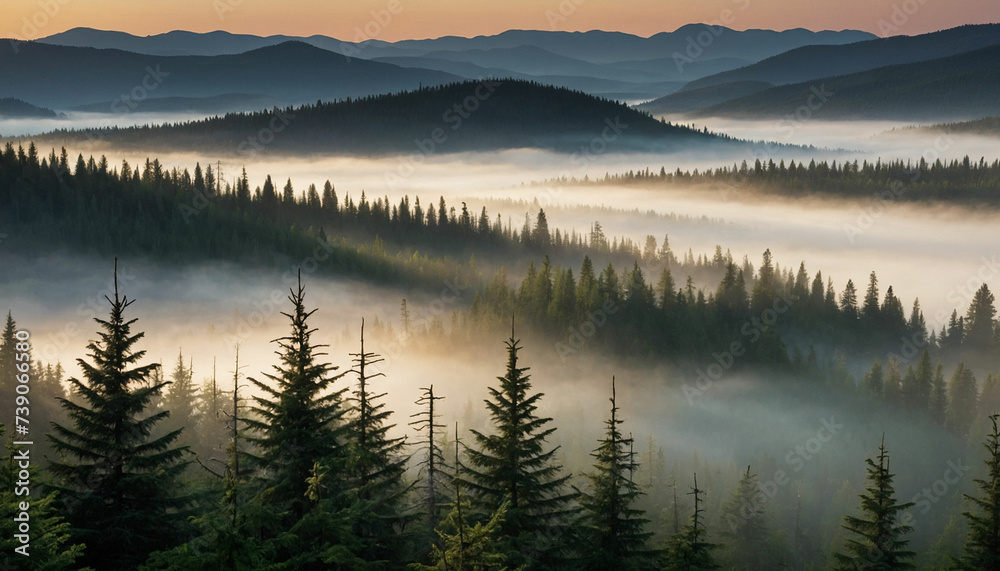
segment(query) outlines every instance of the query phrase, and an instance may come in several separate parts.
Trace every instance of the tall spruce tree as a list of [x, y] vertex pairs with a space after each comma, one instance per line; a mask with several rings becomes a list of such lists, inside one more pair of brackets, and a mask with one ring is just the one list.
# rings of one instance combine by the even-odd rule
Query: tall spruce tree
[[350, 371], [357, 375], [358, 383], [353, 395], [348, 435], [349, 459], [348, 467], [352, 491], [362, 503], [361, 517], [356, 523], [355, 531], [365, 547], [361, 554], [366, 560], [373, 561], [392, 559], [399, 556], [402, 544], [399, 532], [414, 518], [404, 514], [403, 500], [412, 486], [406, 483], [403, 478], [409, 457], [403, 453], [405, 437], [390, 437], [389, 432], [395, 425], [388, 424], [391, 413], [380, 400], [385, 397], [385, 393], [374, 393], [371, 389], [371, 380], [386, 376], [381, 372], [372, 372], [372, 367], [384, 360], [377, 354], [365, 350], [364, 321], [362, 319], [360, 351], [352, 354], [354, 368]]
[[722, 508], [722, 520], [719, 533], [724, 542], [725, 548], [720, 558], [725, 567], [750, 571], [773, 569], [779, 562], [780, 555], [770, 548], [768, 530], [764, 505], [766, 499], [762, 494], [757, 478], [748, 466], [731, 498]]
[[974, 480], [980, 491], [980, 497], [974, 497], [966, 494], [965, 498], [973, 504], [976, 514], [971, 511], [962, 512], [968, 522], [969, 530], [968, 538], [958, 565], [960, 569], [971, 571], [1000, 571], [1000, 431], [997, 424], [998, 414], [993, 414], [989, 417], [992, 422], [992, 430], [984, 444], [987, 454], [985, 462], [988, 472], [987, 478]]
[[468, 487], [481, 510], [488, 513], [504, 502], [509, 502], [509, 508], [502, 526], [502, 534], [512, 558], [511, 564], [527, 563], [532, 567], [542, 567], [559, 557], [558, 551], [565, 545], [563, 533], [568, 531], [567, 521], [577, 511], [568, 505], [577, 495], [566, 491], [569, 475], [562, 475], [562, 468], [554, 458], [559, 447], [546, 449], [546, 441], [556, 429], [547, 426], [553, 419], [537, 416], [537, 406], [544, 393], [532, 393], [528, 368], [518, 366], [518, 353], [521, 348], [512, 328], [511, 336], [506, 343], [508, 356], [506, 374], [499, 378], [499, 388], [489, 387], [490, 398], [484, 402], [492, 420], [494, 432], [488, 435], [472, 429], [476, 445], [466, 448], [468, 464], [459, 467], [464, 486]]
[[899, 504], [895, 501], [893, 483], [894, 477], [889, 468], [889, 455], [884, 445], [884, 435], [876, 460], [867, 457], [867, 484], [865, 493], [860, 494], [862, 517], [845, 516], [844, 528], [856, 536], [846, 539], [845, 553], [835, 553], [836, 569], [846, 571], [855, 571], [860, 569], [885, 570], [903, 570], [916, 568], [910, 561], [916, 554], [906, 549], [909, 542], [903, 537], [912, 530], [912, 526], [897, 522], [901, 513], [915, 505], [911, 502]]
[[281, 313], [291, 320], [290, 334], [275, 340], [280, 365], [272, 365], [273, 373], [264, 373], [265, 381], [248, 378], [263, 395], [254, 397], [253, 415], [244, 419], [250, 431], [246, 440], [257, 447], [258, 452], [250, 457], [253, 467], [259, 470], [260, 500], [275, 507], [279, 511], [287, 511], [294, 522], [310, 509], [306, 494], [308, 482], [317, 461], [330, 471], [330, 481], [342, 481], [346, 473], [346, 452], [342, 445], [346, 429], [342, 421], [345, 411], [342, 400], [346, 389], [332, 390], [334, 382], [345, 374], [331, 375], [337, 368], [320, 361], [322, 345], [313, 344], [312, 337], [316, 330], [310, 328], [307, 321], [317, 310], [307, 311], [304, 304], [304, 291], [300, 271], [297, 287], [290, 290], [291, 313]]
[[181, 443], [193, 446], [201, 435], [198, 424], [199, 413], [196, 407], [196, 403], [198, 399], [198, 391], [193, 381], [193, 367], [191, 363], [185, 364], [183, 354], [179, 351], [178, 357], [170, 377], [170, 383], [162, 402], [163, 408], [171, 412], [170, 416], [163, 424], [166, 429], [186, 429], [180, 439]]
[[54, 425], [50, 440], [62, 459], [51, 464], [51, 472], [59, 483], [55, 486], [66, 505], [65, 512], [72, 527], [72, 539], [87, 546], [80, 564], [105, 569], [132, 569], [153, 551], [170, 547], [181, 542], [188, 528], [185, 510], [191, 500], [181, 494], [177, 480], [188, 464], [184, 457], [188, 449], [173, 446], [182, 431], [176, 430], [155, 438], [151, 436], [156, 425], [168, 417], [170, 412], [164, 411], [146, 416], [152, 399], [159, 395], [166, 383], [150, 383], [158, 364], [140, 365], [146, 351], [134, 349], [144, 333], [131, 333], [136, 319], [125, 320], [124, 311], [135, 301], [119, 295], [115, 260], [114, 298], [105, 297], [112, 306], [108, 320], [95, 319], [102, 329], [88, 347], [92, 363], [78, 359], [85, 381], [73, 378], [68, 381], [80, 402], [60, 399], [72, 426]]
[[611, 411], [610, 418], [605, 421], [606, 432], [598, 447], [591, 455], [595, 460], [594, 472], [588, 475], [591, 491], [581, 494], [580, 503], [584, 509], [583, 526], [584, 538], [582, 568], [594, 570], [619, 569], [623, 570], [641, 568], [650, 562], [653, 552], [645, 548], [646, 542], [653, 534], [645, 530], [649, 520], [644, 517], [644, 511], [632, 507], [642, 494], [638, 484], [634, 482], [633, 475], [638, 466], [633, 457], [632, 450], [633, 439], [622, 435], [619, 426], [624, 422], [618, 416], [614, 376], [612, 380]]

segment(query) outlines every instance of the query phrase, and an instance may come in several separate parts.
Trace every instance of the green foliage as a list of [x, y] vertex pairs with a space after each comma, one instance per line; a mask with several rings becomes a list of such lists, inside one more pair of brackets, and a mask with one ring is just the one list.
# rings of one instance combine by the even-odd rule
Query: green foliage
[[862, 569], [883, 570], [897, 569], [902, 570], [916, 568], [908, 561], [914, 557], [915, 553], [906, 549], [909, 542], [903, 537], [913, 529], [910, 525], [897, 523], [900, 514], [915, 504], [911, 503], [897, 503], [894, 496], [893, 475], [889, 469], [889, 456], [882, 441], [876, 461], [866, 458], [868, 484], [865, 493], [860, 494], [862, 517], [846, 515], [844, 528], [856, 536], [847, 539], [844, 553], [835, 553], [836, 568], [845, 571]]
[[[33, 571], [59, 571], [79, 568], [76, 562], [84, 552], [85, 546], [81, 543], [72, 543], [70, 525], [61, 515], [58, 493], [54, 491], [43, 492], [37, 487], [33, 488], [17, 483], [20, 479], [18, 473], [22, 470], [15, 446], [9, 445], [0, 467], [0, 568], [23, 569]], [[23, 542], [15, 536], [23, 531], [18, 529], [21, 524], [29, 525], [29, 542]], [[33, 465], [28, 471], [32, 480], [39, 477], [38, 471]], [[4, 427], [0, 423], [0, 438], [3, 437]], [[32, 449], [27, 448], [30, 462]], [[20, 509], [27, 506], [27, 511]]]
[[699, 489], [697, 483], [697, 475], [694, 475], [694, 485], [689, 493], [694, 499], [694, 509], [689, 522], [676, 534], [669, 539], [663, 554], [664, 561], [663, 570], [668, 571], [710, 571], [720, 568], [713, 555], [713, 551], [719, 546], [706, 541], [707, 531], [703, 515], [705, 510], [701, 507], [703, 490]]
[[946, 420], [946, 426], [959, 436], [966, 436], [978, 410], [978, 391], [976, 381], [971, 370], [966, 367], [964, 363], [960, 363], [954, 373], [948, 386], [948, 406]]
[[969, 524], [969, 533], [959, 565], [963, 570], [995, 571], [1000, 570], [1000, 431], [997, 426], [998, 414], [993, 414], [989, 417], [992, 422], [992, 430], [984, 444], [987, 454], [985, 462], [987, 469], [987, 479], [974, 479], [981, 495], [977, 496], [964, 495], [973, 504], [974, 511], [962, 512]]
[[304, 287], [300, 279], [296, 288], [290, 290], [291, 313], [283, 313], [291, 320], [291, 333], [276, 340], [280, 365], [272, 365], [274, 373], [265, 373], [265, 381], [249, 379], [264, 396], [254, 396], [254, 417], [245, 419], [251, 434], [247, 439], [259, 452], [250, 455], [252, 465], [257, 471], [260, 488], [259, 499], [288, 514], [285, 520], [290, 525], [302, 518], [310, 509], [306, 496], [308, 481], [316, 463], [333, 472], [329, 480], [340, 486], [346, 471], [346, 454], [342, 442], [346, 429], [341, 421], [345, 413], [342, 399], [345, 389], [329, 390], [344, 374], [330, 375], [336, 368], [320, 361], [322, 345], [314, 345], [311, 339], [316, 329], [310, 329], [306, 320], [317, 310], [307, 311], [304, 304]]
[[[904, 160], [881, 161], [807, 162], [758, 161], [759, 169], [746, 163], [692, 171], [632, 171], [589, 181], [572, 180], [576, 185], [650, 185], [655, 186], [678, 185], [686, 187], [701, 185], [711, 188], [731, 188], [735, 181], [748, 190], [786, 196], [800, 196], [810, 194], [850, 197], [871, 197], [873, 193], [886, 200], [901, 201], [937, 200], [961, 203], [999, 205], [1000, 195], [995, 190], [1000, 187], [1000, 158], [988, 163], [985, 158], [975, 161], [967, 156], [947, 162], [940, 159], [930, 162], [923, 158], [916, 162]], [[541, 185], [566, 184], [559, 180], [547, 180], [537, 183]]]
[[379, 355], [365, 350], [364, 325], [362, 320], [360, 352], [352, 354], [354, 367], [351, 372], [358, 376], [358, 384], [353, 394], [347, 433], [348, 443], [348, 470], [351, 492], [361, 503], [360, 516], [355, 522], [355, 533], [364, 546], [360, 556], [369, 561], [402, 560], [402, 542], [401, 531], [417, 517], [406, 513], [405, 498], [413, 486], [405, 482], [404, 475], [409, 456], [404, 453], [405, 439], [401, 437], [391, 437], [388, 432], [396, 426], [388, 423], [391, 413], [380, 400], [386, 395], [371, 392], [371, 380], [385, 376], [382, 372], [372, 373], [372, 368], [384, 360]]
[[431, 565], [411, 564], [409, 568], [415, 571], [506, 571], [510, 568], [507, 563], [507, 556], [500, 550], [502, 529], [509, 506], [508, 502], [502, 503], [491, 515], [487, 521], [470, 524], [467, 518], [472, 511], [471, 501], [462, 498], [458, 492], [451, 509], [445, 517], [437, 532], [441, 544], [432, 545]]
[[94, 319], [103, 329], [88, 346], [93, 364], [79, 358], [85, 381], [74, 378], [69, 381], [82, 403], [62, 399], [61, 403], [73, 425], [69, 427], [57, 424], [49, 438], [62, 459], [50, 465], [72, 531], [72, 539], [87, 546], [82, 562], [106, 569], [129, 569], [145, 559], [150, 552], [179, 544], [187, 530], [184, 517], [191, 499], [180, 494], [177, 480], [188, 464], [184, 459], [187, 449], [173, 446], [181, 430], [156, 437], [151, 436], [154, 427], [169, 415], [168, 410], [142, 417], [166, 383], [150, 384], [150, 379], [158, 364], [138, 365], [146, 353], [133, 347], [145, 334], [130, 332], [136, 319], [126, 320], [123, 313], [135, 301], [119, 296], [116, 275], [114, 299], [107, 298], [112, 307], [108, 320]]
[[632, 478], [638, 466], [633, 457], [633, 439], [622, 435], [619, 426], [623, 421], [619, 418], [613, 378], [610, 418], [605, 421], [606, 432], [598, 447], [591, 455], [595, 459], [594, 472], [588, 475], [590, 490], [580, 495], [580, 503], [585, 512], [581, 522], [583, 534], [583, 554], [582, 569], [594, 570], [643, 568], [649, 564], [653, 554], [645, 546], [652, 533], [645, 530], [649, 522], [642, 511], [633, 506], [642, 493]]
[[569, 505], [576, 495], [565, 490], [569, 478], [554, 458], [558, 448], [546, 449], [546, 442], [556, 429], [547, 426], [553, 419], [539, 416], [535, 412], [544, 393], [532, 393], [527, 369], [518, 365], [519, 342], [511, 330], [511, 338], [506, 342], [508, 357], [506, 374], [499, 378], [499, 388], [489, 387], [490, 398], [484, 402], [494, 425], [492, 435], [472, 430], [476, 446], [466, 448], [469, 463], [458, 468], [464, 485], [468, 487], [478, 507], [487, 513], [502, 502], [509, 502], [509, 508], [501, 527], [506, 547], [526, 561], [549, 560], [561, 542], [550, 539], [564, 532], [564, 526], [575, 511]]
[[722, 508], [719, 535], [724, 542], [724, 548], [720, 558], [723, 567], [750, 571], [770, 569], [781, 564], [782, 556], [771, 544], [771, 539], [764, 507], [767, 500], [759, 486], [757, 475], [752, 473], [749, 466], [741, 478], [731, 498]]

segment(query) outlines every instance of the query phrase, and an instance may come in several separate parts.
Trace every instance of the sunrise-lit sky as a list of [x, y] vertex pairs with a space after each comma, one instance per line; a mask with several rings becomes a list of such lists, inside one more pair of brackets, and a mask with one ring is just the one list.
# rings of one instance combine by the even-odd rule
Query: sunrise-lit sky
[[467, 36], [495, 34], [510, 29], [529, 29], [579, 31], [596, 29], [621, 31], [644, 36], [672, 30], [687, 23], [728, 21], [733, 29], [860, 29], [880, 35], [916, 34], [972, 23], [1000, 22], [1000, 1], [994, 0], [501, 0], [242, 0], [5, 0], [0, 5], [0, 37], [35, 39], [80, 26], [145, 35], [180, 29], [201, 32], [219, 30], [260, 35], [282, 34], [303, 36], [321, 34], [347, 40], [374, 38], [388, 41], [456, 35]]

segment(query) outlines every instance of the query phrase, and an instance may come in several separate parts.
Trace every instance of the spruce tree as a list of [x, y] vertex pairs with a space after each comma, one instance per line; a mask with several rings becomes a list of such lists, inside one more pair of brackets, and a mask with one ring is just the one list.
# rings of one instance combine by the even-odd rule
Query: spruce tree
[[[505, 500], [486, 520], [471, 524], [472, 506], [470, 500], [462, 495], [462, 480], [456, 476], [452, 481], [455, 494], [450, 510], [436, 530], [439, 542], [432, 545], [430, 557], [432, 565], [413, 564], [409, 567], [415, 571], [507, 571], [507, 557], [500, 548], [501, 530], [510, 504]], [[458, 424], [455, 426], [455, 465], [459, 466], [459, 451]]]
[[105, 297], [112, 306], [108, 320], [94, 318], [103, 331], [88, 346], [92, 363], [80, 358], [77, 362], [83, 371], [84, 381], [73, 378], [68, 381], [80, 401], [60, 400], [72, 426], [54, 425], [50, 440], [62, 459], [51, 464], [51, 472], [57, 479], [57, 489], [66, 505], [65, 512], [72, 527], [72, 538], [87, 545], [82, 564], [107, 569], [132, 569], [151, 552], [179, 544], [187, 529], [185, 509], [190, 500], [180, 494], [177, 479], [189, 464], [184, 458], [187, 448], [173, 446], [182, 431], [178, 430], [153, 438], [152, 432], [170, 413], [164, 411], [147, 416], [151, 400], [161, 392], [166, 383], [149, 383], [158, 367], [156, 363], [140, 365], [146, 351], [134, 349], [144, 333], [131, 333], [136, 319], [125, 320], [124, 312], [134, 301], [118, 295], [116, 259], [114, 298]]
[[914, 557], [915, 553], [906, 549], [909, 542], [903, 537], [912, 530], [912, 526], [897, 522], [901, 513], [915, 505], [911, 502], [899, 504], [895, 501], [893, 483], [894, 477], [889, 468], [889, 455], [885, 447], [883, 438], [876, 460], [866, 458], [868, 483], [865, 493], [860, 494], [862, 517], [845, 516], [843, 528], [857, 536], [846, 539], [845, 553], [835, 553], [836, 570], [853, 571], [860, 569], [899, 570], [914, 569], [914, 565], [908, 561]]
[[403, 500], [411, 487], [403, 479], [409, 457], [403, 453], [404, 437], [390, 437], [389, 432], [395, 425], [387, 424], [391, 414], [380, 400], [387, 395], [371, 392], [372, 379], [386, 376], [380, 372], [373, 373], [371, 368], [384, 360], [378, 354], [364, 350], [364, 320], [362, 320], [360, 352], [352, 354], [354, 368], [350, 371], [358, 376], [358, 386], [353, 392], [351, 416], [348, 432], [349, 463], [348, 467], [352, 491], [362, 503], [360, 520], [356, 522], [356, 534], [365, 546], [362, 556], [369, 561], [391, 559], [400, 555], [401, 539], [398, 533], [414, 517], [403, 515]]
[[749, 465], [731, 498], [722, 508], [722, 520], [719, 535], [724, 540], [725, 550], [721, 558], [725, 567], [751, 571], [772, 569], [779, 554], [770, 551], [769, 537], [764, 506], [765, 498], [761, 493], [756, 474], [752, 474]]
[[958, 567], [963, 570], [990, 571], [1000, 570], [1000, 431], [997, 424], [998, 414], [993, 414], [989, 417], [992, 422], [992, 430], [984, 444], [987, 454], [985, 462], [988, 470], [987, 479], [974, 479], [981, 493], [978, 498], [966, 494], [965, 498], [973, 503], [976, 514], [971, 511], [962, 512], [968, 522], [969, 530], [968, 537]]
[[663, 570], [668, 571], [708, 571], [720, 568], [711, 553], [719, 546], [706, 541], [707, 529], [704, 522], [704, 510], [702, 506], [704, 490], [699, 489], [697, 483], [697, 477], [695, 473], [693, 489], [688, 494], [694, 497], [694, 509], [689, 523], [682, 527], [680, 531], [668, 540], [664, 554], [665, 560]]
[[576, 495], [565, 490], [569, 476], [562, 474], [562, 468], [554, 459], [558, 447], [546, 449], [546, 442], [556, 429], [547, 426], [553, 419], [538, 416], [536, 412], [543, 393], [532, 393], [528, 368], [518, 366], [518, 353], [521, 348], [512, 328], [511, 336], [506, 343], [508, 356], [506, 374], [498, 378], [501, 386], [488, 388], [491, 398], [484, 401], [492, 420], [494, 432], [488, 435], [472, 429], [476, 447], [466, 447], [468, 464], [458, 467], [464, 481], [482, 511], [491, 512], [504, 501], [509, 502], [509, 508], [502, 526], [502, 534], [509, 550], [520, 558], [515, 563], [529, 562], [535, 565], [551, 560], [564, 542], [559, 539], [566, 530], [565, 524], [575, 510], [568, 506]]
[[583, 526], [583, 568], [598, 571], [608, 569], [635, 569], [648, 562], [653, 553], [645, 548], [646, 542], [653, 534], [644, 530], [649, 521], [642, 511], [633, 507], [642, 493], [633, 479], [633, 475], [638, 466], [633, 457], [632, 451], [633, 439], [622, 435], [618, 426], [624, 422], [618, 417], [614, 376], [612, 380], [611, 411], [610, 418], [605, 421], [606, 432], [598, 447], [591, 455], [595, 459], [594, 472], [588, 475], [590, 491], [581, 495], [580, 502], [584, 509]]
[[164, 423], [164, 427], [171, 429], [185, 429], [184, 433], [180, 440], [185, 444], [193, 445], [200, 435], [196, 405], [198, 398], [198, 392], [193, 382], [193, 368], [191, 364], [185, 365], [183, 354], [179, 352], [177, 360], [170, 377], [170, 383], [162, 402], [163, 408], [171, 412], [170, 417]]
[[313, 345], [312, 336], [317, 330], [310, 329], [307, 321], [315, 312], [306, 310], [300, 272], [297, 287], [290, 290], [291, 313], [281, 313], [291, 320], [290, 335], [275, 340], [280, 365], [273, 365], [273, 373], [264, 374], [266, 381], [248, 378], [263, 395], [254, 397], [254, 416], [244, 419], [251, 433], [246, 439], [260, 451], [250, 457], [254, 468], [259, 471], [258, 477], [261, 488], [259, 500], [289, 514], [292, 522], [304, 516], [310, 507], [306, 495], [309, 479], [317, 462], [330, 471], [330, 482], [342, 481], [346, 474], [345, 461], [346, 453], [342, 446], [344, 409], [342, 399], [345, 389], [331, 390], [335, 381], [345, 374], [330, 375], [337, 368], [320, 361], [322, 345]]
[[946, 426], [956, 434], [963, 437], [968, 435], [969, 429], [978, 409], [978, 393], [977, 384], [972, 371], [960, 362], [948, 386], [948, 405], [946, 417]]
[[[17, 341], [15, 337], [17, 328], [11, 313], [8, 312], [5, 325], [0, 338], [0, 403], [13, 403], [15, 398], [16, 353], [15, 348]], [[13, 408], [5, 405], [0, 412], [0, 422], [10, 425], [13, 421]]]

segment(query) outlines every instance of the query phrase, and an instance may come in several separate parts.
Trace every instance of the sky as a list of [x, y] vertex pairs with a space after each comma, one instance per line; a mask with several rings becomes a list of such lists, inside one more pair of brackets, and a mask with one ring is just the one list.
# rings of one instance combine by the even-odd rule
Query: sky
[[25, 40], [38, 39], [76, 27], [89, 27], [147, 36], [179, 29], [200, 32], [219, 30], [258, 35], [282, 34], [300, 36], [320, 34], [350, 41], [373, 39], [389, 41], [455, 36], [493, 35], [509, 29], [583, 31], [596, 29], [621, 31], [646, 37], [690, 23], [727, 23], [732, 29], [859, 29], [883, 36], [924, 33], [965, 24], [1000, 22], [1000, 3], [996, 0], [543, 0], [504, 0], [498, 3], [481, 0], [249, 0], [4, 0], [0, 6], [0, 36]]

